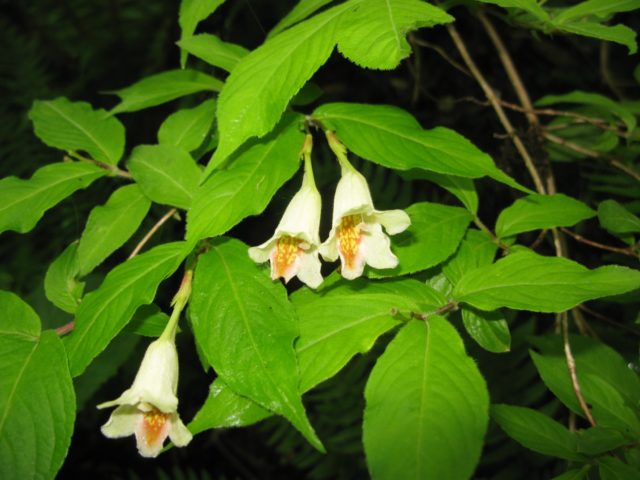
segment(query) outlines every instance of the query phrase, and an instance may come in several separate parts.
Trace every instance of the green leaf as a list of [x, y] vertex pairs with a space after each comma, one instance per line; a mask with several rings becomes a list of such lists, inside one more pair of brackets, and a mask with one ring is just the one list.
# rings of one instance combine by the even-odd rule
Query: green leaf
[[81, 301], [85, 284], [75, 279], [79, 272], [77, 256], [78, 242], [73, 242], [52, 262], [47, 271], [44, 280], [44, 288], [46, 297], [56, 306], [62, 310], [69, 313], [75, 313]]
[[270, 412], [251, 400], [236, 394], [218, 377], [211, 385], [209, 394], [203, 405], [189, 424], [188, 428], [194, 435], [213, 428], [220, 428], [237, 427], [249, 425], [271, 416]]
[[400, 170], [422, 169], [438, 173], [470, 178], [477, 178], [487, 175], [499, 181], [509, 184], [513, 181], [497, 168], [490, 157], [481, 151], [465, 138], [453, 131], [439, 126], [431, 130], [423, 130], [415, 118], [405, 111], [392, 106], [348, 103], [331, 103], [323, 105], [314, 111], [313, 116], [326, 127], [335, 131], [342, 142], [356, 155], [389, 168]]
[[189, 53], [211, 65], [221, 68], [227, 72], [231, 72], [240, 60], [250, 52], [246, 49], [239, 45], [223, 41], [214, 35], [208, 34], [200, 34], [183, 38], [177, 43], [183, 50]]
[[272, 37], [284, 30], [309, 17], [310, 15], [324, 6], [332, 2], [334, 0], [299, 0], [299, 1], [290, 12], [277, 23], [270, 31], [267, 38]]
[[583, 456], [577, 452], [577, 442], [576, 436], [560, 423], [537, 411], [529, 408], [494, 403], [491, 407], [491, 417], [509, 436], [525, 447], [542, 454], [564, 459], [577, 461], [584, 460]]
[[590, 463], [582, 466], [582, 468], [578, 469], [571, 469], [560, 475], [553, 477], [553, 480], [578, 480], [582, 479], [586, 477], [588, 471], [589, 471], [591, 467]]
[[[164, 330], [169, 320], [169, 316], [160, 310], [158, 306], [152, 304], [150, 305], [144, 305], [137, 309], [133, 317], [124, 329], [124, 331], [138, 335], [155, 338], [160, 336]], [[178, 332], [181, 330], [178, 326]]]
[[180, 110], [170, 115], [161, 125], [158, 132], [158, 143], [163, 144], [172, 145], [188, 152], [195, 150], [202, 145], [211, 128], [215, 114], [215, 100], [210, 99], [193, 108]]
[[364, 412], [363, 437], [368, 467], [373, 479], [423, 478], [434, 479], [465, 479], [471, 477], [479, 458], [488, 421], [488, 395], [484, 381], [474, 361], [466, 355], [462, 341], [453, 327], [443, 318], [435, 316], [424, 322], [410, 321], [391, 342], [372, 370], [365, 389], [366, 408]]
[[588, 0], [561, 10], [554, 18], [554, 23], [559, 24], [563, 23], [567, 21], [586, 16], [593, 16], [604, 19], [615, 13], [631, 11], [640, 8], [640, 0]]
[[411, 55], [411, 48], [406, 39], [407, 33], [422, 27], [428, 27], [451, 22], [455, 19], [439, 8], [422, 1], [414, 0], [368, 0], [352, 7], [347, 11], [341, 24], [338, 40], [338, 50], [351, 61], [364, 68], [383, 69], [395, 69], [403, 59]]
[[253, 143], [239, 153], [228, 167], [211, 176], [195, 193], [192, 207], [187, 215], [187, 240], [195, 242], [203, 238], [221, 235], [247, 216], [261, 213], [270, 201], [277, 190], [295, 173], [299, 166], [299, 153], [304, 140], [304, 134], [297, 128], [300, 117], [291, 115], [284, 118], [280, 128], [264, 139]]
[[580, 264], [564, 258], [541, 256], [525, 250], [513, 253], [491, 265], [474, 270], [466, 274], [455, 287], [453, 295], [456, 300], [470, 304], [482, 310], [494, 310], [501, 307], [538, 312], [559, 312], [567, 310], [585, 301], [625, 293], [640, 287], [640, 272], [625, 267], [614, 265], [605, 266], [590, 270]]
[[195, 336], [200, 347], [220, 378], [240, 395], [248, 397], [266, 408], [284, 416], [299, 430], [316, 449], [324, 450], [307, 418], [298, 388], [299, 382], [298, 368], [293, 343], [297, 335], [296, 318], [292, 305], [288, 301], [285, 288], [279, 283], [275, 283], [265, 276], [248, 256], [246, 245], [236, 240], [226, 238], [218, 241], [211, 245], [209, 252], [200, 257], [196, 268], [190, 311]]
[[110, 111], [111, 115], [124, 112], [132, 112], [162, 104], [187, 95], [203, 91], [220, 91], [223, 83], [215, 78], [203, 73], [193, 70], [183, 69], [185, 70], [171, 70], [149, 76], [125, 88], [111, 92], [121, 98], [121, 102]]
[[393, 250], [399, 260], [398, 266], [392, 269], [376, 271], [369, 270], [368, 275], [374, 278], [403, 275], [427, 269], [439, 264], [448, 258], [456, 250], [466, 231], [469, 223], [473, 217], [466, 209], [448, 206], [435, 203], [422, 202], [411, 205], [406, 211], [411, 219], [411, 226], [404, 232], [392, 237]]
[[501, 353], [510, 351], [511, 337], [508, 325], [502, 313], [498, 310], [490, 312], [485, 312], [467, 307], [463, 307], [461, 312], [464, 326], [471, 337], [484, 349], [496, 353]]
[[134, 184], [121, 187], [113, 193], [104, 205], [95, 207], [91, 212], [77, 248], [77, 259], [78, 271], [82, 277], [90, 272], [127, 241], [136, 231], [146, 215], [151, 205], [138, 186]]
[[138, 184], [143, 193], [154, 202], [187, 209], [191, 206], [193, 196], [201, 177], [201, 171], [191, 156], [184, 149], [166, 144], [164, 145], [142, 145], [135, 148], [131, 154], [127, 164], [131, 174]]
[[66, 455], [70, 443], [75, 417], [75, 396], [63, 345], [55, 333], [50, 330], [40, 334], [40, 320], [30, 307], [15, 295], [8, 292], [0, 292], [0, 308], [4, 317], [0, 334], [0, 440], [0, 478], [54, 478]]
[[468, 272], [475, 269], [492, 263], [498, 248], [489, 235], [481, 231], [474, 229], [468, 229], [457, 251], [443, 266], [442, 271], [451, 283], [455, 285]]
[[73, 332], [65, 339], [72, 375], [79, 376], [89, 364], [109, 343], [130, 320], [139, 306], [151, 303], [160, 282], [172, 274], [189, 252], [184, 242], [173, 242], [156, 247], [127, 261], [113, 269], [107, 276], [99, 288], [85, 296], [76, 313], [76, 323]]
[[[571, 337], [572, 349], [576, 363], [576, 369], [582, 392], [598, 425], [615, 428], [629, 436], [640, 435], [640, 422], [631, 409], [636, 407], [638, 395], [640, 391], [640, 382], [636, 374], [628, 368], [622, 357], [605, 345], [584, 337]], [[550, 338], [542, 348], [542, 354], [530, 352], [535, 365], [541, 377], [549, 389], [576, 414], [584, 415], [575, 395], [572, 382], [567, 368], [562, 345], [559, 340]]]
[[118, 119], [111, 117], [103, 110], [93, 110], [92, 106], [85, 102], [72, 102], [65, 98], [61, 97], [50, 101], [35, 101], [29, 113], [29, 117], [34, 124], [35, 134], [48, 146], [59, 149], [86, 152], [94, 159], [115, 166], [123, 155], [125, 143], [125, 130]]
[[535, 195], [527, 196], [516, 200], [512, 205], [501, 212], [496, 222], [495, 231], [497, 236], [502, 238], [525, 232], [541, 229], [572, 226], [581, 221], [597, 215], [594, 211], [582, 202], [562, 194], [548, 195]]
[[[182, 0], [180, 6], [178, 21], [181, 31], [181, 39], [189, 37], [195, 32], [197, 25], [211, 15], [219, 6], [223, 4], [225, 0]], [[184, 68], [186, 63], [187, 53], [183, 51], [180, 59], [181, 67]]]
[[349, 3], [330, 9], [268, 40], [240, 61], [228, 78], [220, 95], [217, 113], [220, 137], [219, 146], [204, 173], [207, 175], [248, 139], [255, 136], [261, 137], [270, 132], [281, 116], [289, 102], [320, 66], [324, 64], [333, 50], [338, 22]]
[[408, 317], [411, 312], [423, 313], [432, 312], [446, 303], [446, 299], [429, 287], [416, 280], [404, 279], [399, 281], [370, 283], [364, 279], [351, 282], [342, 281], [337, 285], [315, 295], [305, 289], [306, 295], [296, 294], [292, 298], [299, 320], [300, 336], [296, 344], [301, 375], [301, 391], [306, 391], [337, 373], [355, 354], [367, 352], [374, 344], [378, 337], [401, 322], [397, 315]]
[[600, 478], [602, 480], [640, 480], [640, 473], [634, 468], [624, 463], [618, 458], [604, 456], [598, 459], [598, 463]]
[[599, 94], [577, 90], [561, 95], [548, 95], [536, 101], [536, 105], [541, 106], [546, 106], [560, 104], [569, 104], [586, 105], [598, 108], [605, 115], [613, 114], [622, 120], [629, 131], [633, 130], [637, 124], [634, 114], [618, 102], [614, 101], [607, 97]]
[[617, 430], [598, 425], [587, 429], [578, 431], [578, 443], [577, 447], [579, 452], [589, 455], [597, 455], [605, 453], [628, 444], [629, 440]]
[[623, 206], [614, 200], [605, 200], [598, 205], [598, 218], [602, 227], [608, 231], [615, 234], [624, 234], [640, 232], [640, 218], [630, 212]]
[[461, 201], [464, 206], [473, 214], [477, 213], [479, 201], [473, 180], [466, 178], [457, 176], [441, 174], [424, 170], [412, 170], [401, 175], [408, 180], [425, 179], [435, 183], [449, 192]]
[[67, 162], [48, 165], [37, 170], [28, 181], [11, 176], [0, 180], [0, 233], [9, 230], [25, 233], [32, 229], [45, 212], [79, 189], [85, 188], [95, 180], [107, 174], [107, 171], [93, 164], [86, 162]]
[[576, 21], [570, 23], [562, 24], [559, 28], [564, 31], [584, 36], [612, 42], [626, 46], [629, 50], [629, 54], [637, 53], [636, 32], [627, 26], [619, 24], [612, 26], [605, 25], [593, 22], [581, 21]]
[[531, 14], [539, 20], [544, 21], [542, 22], [549, 20], [549, 16], [542, 6], [535, 0], [479, 0], [484, 3], [488, 3], [500, 6], [504, 8], [518, 8], [526, 11]]
[[0, 290], [0, 309], [3, 313], [3, 318], [0, 327], [0, 335], [4, 336], [11, 335], [25, 337], [26, 339], [35, 341], [40, 334], [40, 319], [30, 306], [21, 299], [15, 294], [11, 292]]

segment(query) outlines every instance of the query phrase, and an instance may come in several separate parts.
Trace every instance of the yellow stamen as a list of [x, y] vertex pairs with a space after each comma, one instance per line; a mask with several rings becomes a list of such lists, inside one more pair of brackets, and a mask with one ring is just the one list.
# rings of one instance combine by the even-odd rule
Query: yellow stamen
[[337, 229], [338, 245], [345, 264], [344, 266], [350, 269], [354, 267], [361, 239], [361, 234], [360, 229], [358, 226], [361, 221], [361, 215], [350, 215], [342, 218], [340, 225]]
[[167, 421], [169, 414], [161, 412], [160, 410], [154, 408], [150, 411], [143, 414], [143, 423], [144, 439], [148, 447], [149, 446], [154, 445], [162, 434], [163, 428]]
[[286, 276], [287, 271], [289, 270], [302, 250], [300, 247], [302, 240], [287, 236], [282, 236], [277, 241], [276, 251], [274, 256], [272, 258], [274, 272], [277, 278]]

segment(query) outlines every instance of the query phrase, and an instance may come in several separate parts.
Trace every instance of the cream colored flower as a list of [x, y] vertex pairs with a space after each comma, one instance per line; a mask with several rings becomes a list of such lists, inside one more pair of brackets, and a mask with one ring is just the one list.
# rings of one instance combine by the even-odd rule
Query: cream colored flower
[[[334, 199], [332, 227], [328, 239], [320, 246], [320, 253], [325, 260], [334, 261], [339, 257], [341, 261], [341, 273], [344, 278], [354, 279], [362, 275], [365, 263], [374, 268], [385, 269], [397, 267], [398, 260], [391, 250], [388, 235], [393, 235], [401, 232], [408, 228], [411, 222], [409, 216], [402, 210], [379, 211], [374, 208], [368, 184], [365, 178], [351, 166], [346, 157], [346, 150], [332, 132], [327, 132], [329, 144], [339, 160], [342, 170], [342, 176], [337, 186]], [[383, 226], [387, 234], [382, 231]]]
[[294, 196], [287, 207], [272, 237], [261, 245], [249, 248], [248, 254], [256, 263], [263, 263], [269, 260], [271, 265], [271, 279], [283, 278], [287, 283], [294, 275], [311, 288], [316, 288], [322, 283], [321, 264], [318, 255], [318, 248], [320, 244], [319, 229], [321, 210], [321, 198], [314, 181], [310, 160], [311, 144], [311, 136], [308, 135], [302, 152], [305, 159], [305, 172], [301, 188]]
[[99, 409], [117, 406], [106, 423], [101, 428], [102, 433], [109, 438], [119, 438], [135, 434], [139, 453], [144, 457], [156, 457], [160, 452], [167, 437], [177, 446], [185, 446], [192, 440], [192, 435], [182, 422], [177, 412], [178, 400], [176, 395], [178, 382], [178, 356], [175, 344], [175, 335], [179, 316], [188, 299], [191, 289], [191, 272], [187, 272], [180, 289], [174, 300], [174, 311], [162, 335], [148, 346], [132, 386], [116, 399], [98, 405]]

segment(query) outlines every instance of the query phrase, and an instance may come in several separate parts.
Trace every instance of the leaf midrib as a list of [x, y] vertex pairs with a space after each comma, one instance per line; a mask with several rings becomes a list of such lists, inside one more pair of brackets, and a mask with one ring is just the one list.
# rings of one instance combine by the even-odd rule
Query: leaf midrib
[[39, 340], [38, 342], [35, 342], [34, 346], [27, 357], [23, 365], [18, 374], [10, 392], [7, 398], [7, 406], [0, 420], [0, 435], [1, 435], [9, 412], [11, 409], [11, 404], [17, 390], [18, 386], [31, 359], [36, 350], [40, 344]]
[[422, 426], [424, 422], [425, 407], [426, 401], [428, 363], [429, 357], [431, 334], [429, 321], [424, 322], [425, 332], [425, 342], [423, 366], [421, 392], [420, 400], [419, 421], [417, 422], [418, 432], [418, 437], [416, 443], [416, 478], [419, 480], [423, 477], [421, 475], [423, 454], [421, 455], [423, 440], [424, 442], [424, 430]]

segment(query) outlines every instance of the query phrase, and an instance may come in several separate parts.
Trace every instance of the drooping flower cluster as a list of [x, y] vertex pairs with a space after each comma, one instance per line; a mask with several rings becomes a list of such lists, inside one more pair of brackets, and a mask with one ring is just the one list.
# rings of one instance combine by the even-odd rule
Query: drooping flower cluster
[[101, 428], [102, 433], [109, 438], [119, 438], [135, 434], [138, 451], [144, 457], [156, 457], [160, 452], [167, 437], [177, 446], [185, 446], [192, 440], [192, 435], [182, 422], [177, 412], [178, 400], [176, 395], [178, 382], [178, 356], [175, 344], [175, 338], [179, 316], [187, 302], [191, 289], [191, 271], [187, 271], [180, 288], [173, 301], [173, 312], [161, 336], [149, 345], [131, 387], [123, 392], [117, 399], [97, 405], [99, 409], [117, 406], [106, 423]]
[[340, 258], [342, 277], [352, 280], [362, 275], [365, 264], [378, 269], [395, 268], [399, 261], [392, 252], [388, 235], [394, 235], [407, 229], [411, 223], [408, 215], [402, 210], [379, 211], [375, 209], [367, 181], [348, 161], [345, 147], [338, 140], [333, 132], [326, 132], [327, 139], [341, 166], [342, 175], [337, 185], [334, 199], [332, 228], [327, 239], [321, 245], [319, 238], [321, 199], [315, 184], [310, 160], [312, 145], [311, 135], [307, 135], [302, 151], [305, 167], [305, 172], [302, 187], [291, 200], [273, 236], [264, 244], [249, 249], [249, 256], [259, 264], [270, 259], [272, 279], [283, 278], [287, 283], [294, 275], [310, 287], [315, 288], [322, 282], [318, 253], [327, 261], [334, 261]]

